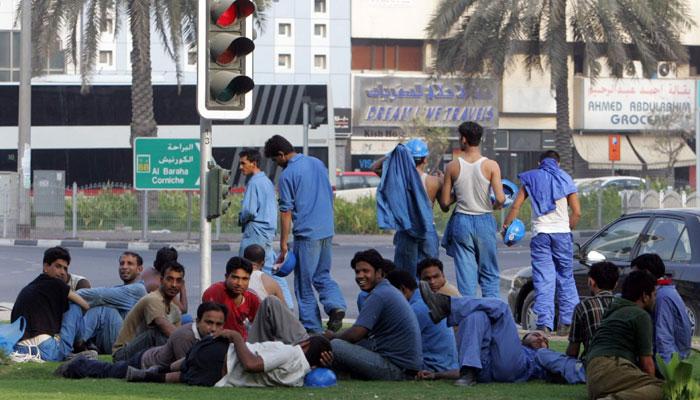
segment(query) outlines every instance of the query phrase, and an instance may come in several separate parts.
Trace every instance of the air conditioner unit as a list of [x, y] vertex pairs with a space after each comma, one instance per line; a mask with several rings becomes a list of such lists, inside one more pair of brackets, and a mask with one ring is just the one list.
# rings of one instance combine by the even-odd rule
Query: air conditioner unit
[[663, 79], [669, 79], [676, 78], [677, 71], [677, 67], [675, 62], [659, 62], [657, 68], [656, 78]]

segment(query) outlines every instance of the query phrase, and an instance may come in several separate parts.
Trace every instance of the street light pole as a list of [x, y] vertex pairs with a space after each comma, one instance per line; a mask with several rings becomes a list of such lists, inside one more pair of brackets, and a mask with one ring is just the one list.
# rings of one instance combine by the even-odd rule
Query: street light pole
[[207, 177], [208, 163], [211, 159], [212, 137], [212, 123], [210, 119], [200, 118], [200, 197], [200, 287], [202, 294], [210, 286], [211, 282], [211, 223], [207, 218], [207, 183], [206, 181]]
[[32, 52], [31, 37], [31, 0], [22, 0], [21, 9], [20, 54], [20, 75], [18, 114], [18, 145], [17, 150], [18, 192], [18, 201], [19, 217], [17, 225], [17, 238], [28, 238], [30, 233], [31, 213], [30, 193], [31, 181], [31, 56]]

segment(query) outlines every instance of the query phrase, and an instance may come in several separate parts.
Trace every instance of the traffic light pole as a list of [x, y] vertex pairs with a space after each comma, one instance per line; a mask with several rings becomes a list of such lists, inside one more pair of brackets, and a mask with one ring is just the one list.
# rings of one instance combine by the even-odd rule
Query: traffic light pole
[[202, 293], [211, 285], [211, 223], [207, 219], [207, 200], [206, 196], [208, 163], [211, 158], [212, 136], [212, 124], [210, 119], [200, 118], [200, 150], [201, 154], [200, 161], [200, 288]]
[[18, 113], [18, 138], [17, 159], [18, 181], [18, 200], [19, 218], [17, 224], [17, 237], [22, 238], [28, 238], [30, 233], [31, 211], [30, 195], [31, 179], [31, 56], [32, 52], [31, 33], [31, 6], [32, 2], [28, 0], [23, 0], [21, 6], [20, 59], [20, 79]]
[[304, 98], [303, 103], [303, 154], [307, 157], [309, 153], [308, 151], [309, 133], [309, 103], [308, 98]]

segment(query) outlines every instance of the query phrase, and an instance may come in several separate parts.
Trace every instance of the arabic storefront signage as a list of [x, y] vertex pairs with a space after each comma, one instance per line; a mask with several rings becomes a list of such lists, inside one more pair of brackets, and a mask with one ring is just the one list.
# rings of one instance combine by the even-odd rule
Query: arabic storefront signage
[[351, 109], [349, 108], [334, 108], [334, 128], [336, 134], [347, 134], [351, 133], [351, 123], [350, 125]]
[[496, 127], [498, 122], [498, 87], [495, 81], [481, 80], [444, 79], [436, 81], [431, 81], [424, 78], [394, 77], [355, 77], [355, 85], [353, 119], [354, 126], [369, 127], [403, 126], [417, 120], [430, 126], [441, 127], [454, 127], [464, 121], [475, 121], [486, 127]]
[[690, 80], [650, 79], [624, 79], [598, 78], [594, 85], [588, 78], [576, 78], [575, 86], [577, 102], [574, 119], [575, 129], [629, 131], [648, 130], [692, 129], [695, 119], [693, 111], [695, 107], [695, 82]]
[[133, 185], [136, 190], [192, 190], [199, 189], [200, 169], [200, 145], [197, 139], [135, 138], [133, 154], [134, 166], [134, 172]]

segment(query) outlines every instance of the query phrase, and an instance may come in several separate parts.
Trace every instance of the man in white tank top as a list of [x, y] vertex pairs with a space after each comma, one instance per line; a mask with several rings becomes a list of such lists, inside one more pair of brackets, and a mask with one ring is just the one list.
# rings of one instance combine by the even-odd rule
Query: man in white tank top
[[[483, 128], [475, 122], [464, 122], [459, 127], [461, 153], [446, 166], [444, 180], [439, 200], [442, 211], [447, 211], [451, 203], [456, 202], [455, 210], [445, 230], [442, 244], [446, 249], [448, 254], [454, 258], [459, 292], [464, 296], [475, 296], [478, 282], [483, 297], [499, 297], [500, 278], [496, 254], [497, 229], [495, 220], [492, 215], [493, 210], [500, 209], [506, 200], [502, 186], [500, 169], [497, 163], [482, 156], [480, 150]], [[492, 204], [489, 192], [492, 187], [496, 200]]]
[[263, 270], [267, 257], [265, 250], [261, 245], [253, 244], [246, 247], [242, 252], [244, 258], [251, 262], [253, 269], [250, 277], [248, 289], [257, 295], [261, 302], [269, 296], [274, 296], [278, 298], [282, 304], [286, 306], [286, 301], [281, 288], [277, 282], [270, 276], [266, 274]]
[[[535, 301], [533, 310], [537, 315], [537, 329], [550, 332], [554, 327], [555, 306], [555, 292], [559, 309], [558, 334], [567, 334], [572, 318], [574, 309], [579, 300], [573, 275], [573, 238], [571, 232], [575, 227], [581, 215], [580, 206], [576, 191], [576, 187], [568, 174], [559, 168], [559, 154], [552, 150], [542, 153], [539, 168], [519, 174], [522, 186], [504, 222], [504, 231], [516, 217], [522, 204], [529, 196], [532, 206], [532, 238], [530, 243]], [[570, 206], [572, 215], [567, 212]]]

